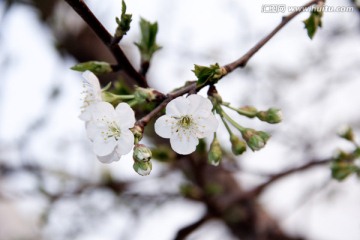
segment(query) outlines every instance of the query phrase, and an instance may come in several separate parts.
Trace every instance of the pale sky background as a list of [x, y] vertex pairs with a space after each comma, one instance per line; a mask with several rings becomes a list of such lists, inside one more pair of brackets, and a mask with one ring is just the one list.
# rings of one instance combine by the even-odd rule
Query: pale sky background
[[[252, 127], [268, 130], [274, 135], [264, 150], [254, 153], [249, 151], [238, 160], [244, 171], [234, 174], [243, 184], [245, 188], [250, 188], [264, 180], [250, 173], [273, 173], [288, 167], [300, 165], [306, 155], [295, 143], [307, 141], [314, 143], [312, 156], [322, 158], [330, 157], [338, 147], [350, 149], [348, 144], [336, 137], [337, 128], [344, 124], [351, 124], [359, 129], [359, 113], [360, 17], [357, 12], [343, 13], [324, 13], [323, 26], [312, 41], [308, 38], [302, 22], [309, 14], [303, 13], [289, 24], [249, 61], [250, 75], [244, 70], [238, 70], [225, 78], [218, 85], [218, 90], [225, 100], [237, 105], [253, 104], [260, 109], [276, 106], [282, 109], [284, 114], [284, 122], [273, 127], [258, 121], [247, 121], [232, 115]], [[81, 103], [81, 75], [68, 69], [77, 62], [70, 58], [63, 60], [53, 48], [55, 42], [45, 25], [40, 24], [34, 11], [27, 7], [19, 6], [0, 19], [0, 67], [2, 74], [0, 81], [0, 161], [7, 161], [16, 166], [22, 161], [35, 161], [42, 166], [55, 170], [62, 170], [80, 177], [96, 181], [104, 169], [111, 171], [116, 178], [140, 180], [139, 187], [133, 191], [163, 191], [174, 192], [176, 186], [183, 182], [180, 173], [175, 173], [169, 177], [171, 183], [164, 186], [157, 176], [164, 166], [154, 162], [153, 171], [146, 179], [139, 176], [132, 170], [131, 154], [114, 164], [104, 165], [98, 162], [91, 152], [90, 143], [86, 138], [83, 122], [78, 119]], [[237, 59], [273, 28], [281, 19], [281, 14], [260, 12], [262, 5], [273, 3], [299, 5], [307, 1], [264, 0], [248, 1], [234, 0], [180, 1], [158, 0], [127, 0], [128, 11], [133, 14], [132, 28], [121, 44], [126, 52], [134, 57], [133, 62], [137, 67], [139, 58], [136, 47], [132, 44], [139, 36], [138, 22], [141, 16], [151, 21], [159, 21], [158, 43], [164, 48], [155, 54], [148, 77], [151, 86], [165, 93], [179, 86], [187, 80], [194, 79], [193, 64], [208, 65], [217, 62], [221, 65]], [[323, 167], [292, 176], [276, 184], [264, 194], [261, 200], [287, 231], [303, 234], [313, 240], [360, 240], [360, 181], [353, 176], [342, 183], [331, 181], [324, 187], [330, 177], [328, 168]], [[106, 191], [86, 194], [78, 199], [69, 199], [56, 205], [43, 234], [43, 239], [69, 239], [63, 229], [70, 229], [73, 222], [87, 226], [83, 233], [72, 238], [78, 240], [148, 239], [165, 240], [172, 238], [177, 229], [196, 220], [204, 211], [203, 206], [190, 202], [177, 200], [153, 209], [141, 209], [137, 230], [128, 231], [127, 222], [135, 221], [125, 205], [117, 205], [117, 197]], [[0, 200], [0, 217], [0, 231], [0, 240], [7, 234], [37, 232], [34, 220], [40, 217], [48, 203], [43, 197], [25, 194], [35, 189], [34, 178], [24, 173], [0, 183], [0, 196], [6, 196], [8, 200]], [[115, 27], [114, 18], [120, 13], [121, 2], [117, 0], [99, 1], [86, 1], [111, 33]], [[30, 143], [26, 147], [24, 156], [19, 156], [18, 141], [25, 137], [25, 130], [41, 115], [48, 116], [45, 127], [33, 134]], [[192, 235], [189, 239], [220, 239], [228, 231], [222, 226], [216, 222]], [[95, 206], [103, 218], [89, 222], [90, 215], [84, 214], [77, 204]], [[61, 96], [48, 108], [47, 97], [55, 85], [61, 88]], [[62, 188], [56, 180], [49, 177], [47, 187], [55, 192]], [[224, 128], [220, 127], [220, 137], [225, 148], [229, 149], [228, 136]], [[348, 1], [328, 0], [328, 5], [349, 6]], [[309, 200], [305, 192], [321, 188], [320, 192]], [[344, 34], [330, 40], [328, 36], [336, 30]], [[74, 20], [69, 14], [68, 25]], [[1, 1], [0, 8], [2, 14], [4, 5]], [[21, 226], [19, 231], [15, 231], [16, 226]]]

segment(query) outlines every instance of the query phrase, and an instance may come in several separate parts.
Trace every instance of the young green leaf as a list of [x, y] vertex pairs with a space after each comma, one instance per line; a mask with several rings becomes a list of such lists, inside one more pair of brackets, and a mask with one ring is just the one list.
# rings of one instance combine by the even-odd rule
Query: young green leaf
[[161, 48], [156, 42], [156, 37], [158, 29], [158, 25], [157, 22], [153, 23], [151, 23], [145, 19], [141, 18], [140, 22], [141, 38], [140, 42], [135, 43], [135, 44], [139, 49], [141, 56], [142, 62], [147, 61], [149, 62], [155, 52]]
[[122, 12], [120, 18], [116, 17], [116, 21], [118, 25], [115, 34], [115, 39], [116, 37], [119, 42], [123, 36], [127, 34], [127, 33], [130, 29], [130, 24], [132, 20], [132, 14], [126, 14], [126, 5], [124, 1], [124, 0], [122, 2]]
[[310, 39], [313, 39], [318, 27], [322, 27], [322, 20], [323, 12], [319, 11], [315, 9], [315, 10], [312, 11], [309, 18], [303, 21], [307, 30], [308, 35]]
[[206, 82], [210, 81], [214, 83], [218, 81], [220, 78], [226, 74], [225, 70], [224, 69], [220, 67], [218, 63], [217, 63], [213, 65], [210, 65], [210, 67], [197, 65], [195, 64], [194, 70], [192, 70], [196, 76], [198, 80], [197, 83], [198, 85], [208, 83]]

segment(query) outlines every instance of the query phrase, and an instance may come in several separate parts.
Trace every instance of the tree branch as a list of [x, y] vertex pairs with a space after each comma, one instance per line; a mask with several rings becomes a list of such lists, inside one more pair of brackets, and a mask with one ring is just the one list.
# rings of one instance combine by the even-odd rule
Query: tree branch
[[118, 44], [112, 44], [113, 40], [112, 36], [99, 21], [92, 12], [82, 0], [65, 0], [82, 18], [108, 48], [116, 60], [119, 68], [124, 70], [139, 86], [144, 87], [149, 87], [144, 77], [136, 71], [126, 56], [123, 52]]
[[333, 160], [331, 159], [327, 159], [323, 160], [314, 160], [309, 162], [304, 165], [294, 168], [290, 169], [274, 175], [272, 175], [268, 181], [258, 186], [250, 192], [252, 194], [256, 196], [260, 195], [268, 186], [277, 181], [291, 174], [306, 170], [311, 168], [314, 167], [327, 164], [331, 162]]
[[[313, 0], [299, 8], [299, 10], [283, 18], [281, 22], [273, 31], [260, 41], [243, 56], [237, 60], [222, 67], [226, 69], [227, 74], [234, 70], [238, 67], [244, 67], [250, 58], [274, 36], [280, 30], [289, 22], [306, 8], [318, 3], [324, 0]], [[136, 124], [142, 128], [146, 126], [149, 121], [163, 109], [165, 108], [167, 104], [173, 99], [184, 94], [193, 92], [194, 90], [197, 91], [211, 83], [207, 83], [203, 85], [199, 85], [195, 82], [189, 85], [186, 85], [175, 92], [168, 94], [166, 98], [153, 110], [148, 114], [137, 122]]]
[[174, 240], [185, 240], [190, 234], [201, 226], [205, 223], [212, 218], [212, 216], [208, 214], [205, 214], [204, 216], [195, 222], [183, 228], [178, 231], [176, 236], [175, 236]]
[[282, 20], [278, 26], [273, 30], [265, 37], [261, 40], [243, 56], [237, 60], [224, 66], [226, 70], [228, 74], [237, 68], [240, 67], [242, 68], [245, 67], [250, 58], [257, 52], [273, 37], [289, 22], [306, 8], [318, 3], [319, 2], [324, 0], [313, 0], [299, 8], [299, 10], [292, 13], [282, 18]]

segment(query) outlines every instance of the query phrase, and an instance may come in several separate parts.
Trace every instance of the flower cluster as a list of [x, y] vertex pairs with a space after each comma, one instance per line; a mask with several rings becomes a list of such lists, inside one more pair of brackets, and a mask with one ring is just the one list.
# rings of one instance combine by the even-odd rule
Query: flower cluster
[[134, 144], [134, 136], [130, 129], [135, 125], [135, 116], [133, 111], [127, 103], [119, 103], [115, 109], [110, 103], [102, 101], [102, 93], [98, 79], [91, 71], [85, 71], [83, 74], [85, 90], [84, 104], [80, 118], [86, 122], [86, 128], [87, 134], [93, 144], [93, 151], [101, 162], [106, 163], [110, 163], [114, 161], [118, 161], [122, 155], [129, 153], [132, 149]]
[[[151, 160], [152, 154], [150, 150], [145, 145], [137, 143], [142, 138], [137, 135], [139, 126], [135, 125], [136, 121], [134, 112], [128, 103], [120, 102], [115, 108], [109, 102], [109, 92], [104, 92], [101, 88], [98, 78], [91, 71], [85, 71], [83, 74], [85, 91], [84, 103], [80, 117], [85, 123], [87, 134], [93, 145], [93, 150], [99, 160], [104, 163], [109, 163], [120, 160], [121, 156], [127, 154], [133, 149], [134, 169], [138, 174], [143, 176], [147, 175], [151, 172], [152, 166]], [[210, 100], [201, 96], [195, 94], [187, 97], [178, 97], [169, 102], [166, 107], [166, 114], [155, 121], [155, 130], [158, 135], [165, 138], [170, 138], [170, 144], [174, 151], [180, 154], [189, 154], [195, 151], [200, 139], [212, 135], [216, 130], [219, 123], [212, 112], [213, 106]], [[126, 97], [112, 94], [112, 97], [127, 99]]]
[[[178, 154], [186, 155], [195, 151], [200, 139], [214, 135], [208, 155], [209, 164], [218, 165], [222, 157], [222, 149], [216, 137], [216, 130], [218, 126], [218, 122], [213, 112], [218, 113], [230, 135], [231, 148], [234, 155], [241, 155], [248, 146], [254, 151], [262, 149], [270, 137], [268, 133], [244, 127], [240, 125], [235, 121], [223, 110], [222, 106], [229, 108], [244, 116], [251, 118], [256, 117], [260, 120], [273, 124], [281, 121], [282, 115], [279, 109], [271, 108], [265, 111], [259, 111], [255, 108], [247, 106], [240, 108], [235, 108], [224, 102], [214, 87], [210, 87], [208, 94], [210, 99], [194, 94], [185, 97], [181, 96], [171, 100], [166, 106], [166, 114], [158, 118], [154, 125], [155, 131], [159, 136], [170, 139], [171, 148]], [[120, 160], [121, 156], [129, 153], [133, 149], [134, 170], [140, 175], [144, 176], [150, 174], [152, 167], [151, 159], [152, 155], [151, 150], [139, 142], [142, 136], [143, 126], [136, 124], [135, 114], [131, 107], [123, 100], [129, 100], [130, 105], [137, 104], [156, 99], [153, 89], [147, 89], [137, 88], [133, 95], [117, 95], [101, 89], [100, 84], [96, 76], [90, 71], [83, 72], [85, 92], [84, 102], [80, 118], [85, 121], [87, 134], [93, 145], [93, 150], [99, 160], [104, 163], [109, 163]], [[243, 140], [239, 139], [231, 130], [228, 123], [240, 131]], [[121, 101], [115, 108], [110, 102], [115, 102]]]

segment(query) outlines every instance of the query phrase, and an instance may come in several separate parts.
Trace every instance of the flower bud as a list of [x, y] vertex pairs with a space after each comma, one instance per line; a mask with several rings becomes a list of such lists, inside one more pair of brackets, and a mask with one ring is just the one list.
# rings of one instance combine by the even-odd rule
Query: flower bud
[[355, 137], [352, 129], [350, 126], [344, 126], [339, 129], [338, 134], [340, 137], [352, 142], [354, 142], [355, 141]]
[[157, 95], [155, 90], [150, 88], [146, 88], [136, 87], [135, 92], [134, 91], [135, 98], [138, 102], [151, 101], [155, 100], [157, 97]]
[[231, 134], [230, 139], [232, 146], [232, 151], [234, 155], [240, 155], [244, 152], [246, 151], [246, 143], [238, 138], [236, 135], [232, 135]]
[[133, 159], [136, 161], [141, 162], [146, 162], [150, 161], [151, 157], [152, 157], [152, 153], [150, 149], [144, 145], [142, 144], [136, 144], [134, 147], [133, 155]]
[[222, 152], [220, 144], [216, 137], [215, 136], [210, 146], [210, 149], [208, 155], [208, 161], [211, 165], [218, 166], [222, 158]]
[[214, 79], [219, 79], [226, 75], [227, 73], [226, 69], [223, 67], [219, 67], [221, 68], [216, 69], [213, 76]]
[[257, 131], [257, 134], [262, 138], [266, 145], [266, 142], [270, 139], [270, 135], [267, 133], [263, 131]]
[[255, 115], [262, 121], [264, 121], [269, 123], [274, 124], [278, 123], [282, 121], [282, 113], [280, 109], [272, 108], [271, 108], [266, 111], [260, 111]]
[[250, 128], [246, 129], [242, 132], [242, 135], [248, 146], [254, 151], [256, 151], [262, 149], [265, 145], [267, 141], [270, 137], [270, 135], [265, 132], [261, 131], [257, 131], [253, 129], [248, 129]]
[[149, 162], [141, 162], [135, 161], [133, 165], [133, 168], [138, 174], [142, 176], [146, 176], [149, 175], [152, 169], [152, 164], [149, 160]]

